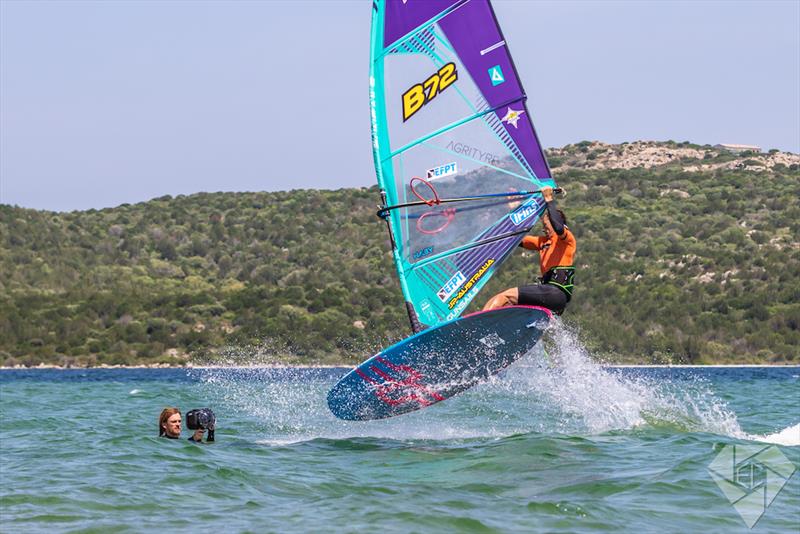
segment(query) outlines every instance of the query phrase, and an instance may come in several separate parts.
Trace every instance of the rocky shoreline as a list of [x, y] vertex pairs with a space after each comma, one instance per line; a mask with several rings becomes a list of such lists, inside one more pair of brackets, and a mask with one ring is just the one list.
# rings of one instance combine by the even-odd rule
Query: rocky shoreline
[[688, 143], [668, 143], [652, 141], [640, 141], [618, 144], [610, 144], [597, 141], [586, 141], [561, 148], [553, 148], [546, 150], [555, 174], [571, 168], [600, 170], [609, 169], [627, 169], [642, 168], [647, 169], [668, 165], [677, 165], [685, 172], [704, 172], [722, 169], [772, 172], [778, 164], [789, 168], [795, 165], [800, 167], [800, 155], [776, 150], [771, 150], [765, 153], [745, 152], [737, 154], [708, 145], [701, 146]]

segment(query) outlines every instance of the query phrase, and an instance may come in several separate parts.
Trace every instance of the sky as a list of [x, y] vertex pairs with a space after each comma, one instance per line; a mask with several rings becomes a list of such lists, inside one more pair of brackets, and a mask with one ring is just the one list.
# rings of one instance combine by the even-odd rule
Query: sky
[[[375, 183], [371, 146], [368, 95], [370, 1], [241, 1], [34, 1], [0, 0], [0, 203], [58, 211], [109, 207], [169, 195], [222, 191], [253, 191], [370, 186]], [[548, 1], [494, 0], [493, 5], [528, 96], [528, 106], [543, 145], [554, 148], [587, 139], [608, 142], [669, 139], [703, 144], [740, 143], [800, 153], [800, 1]]]

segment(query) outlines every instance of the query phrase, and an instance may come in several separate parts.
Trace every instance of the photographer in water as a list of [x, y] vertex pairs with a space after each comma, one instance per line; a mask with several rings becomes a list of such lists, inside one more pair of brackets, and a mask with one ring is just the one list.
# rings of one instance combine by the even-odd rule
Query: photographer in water
[[[215, 415], [210, 408], [203, 408], [189, 411], [186, 415], [186, 423], [188, 428], [194, 431], [193, 435], [187, 439], [192, 442], [202, 442], [205, 432], [208, 431], [206, 442], [215, 442]], [[180, 410], [175, 407], [162, 409], [159, 419], [159, 437], [165, 437], [171, 439], [179, 439], [182, 427], [182, 419]]]

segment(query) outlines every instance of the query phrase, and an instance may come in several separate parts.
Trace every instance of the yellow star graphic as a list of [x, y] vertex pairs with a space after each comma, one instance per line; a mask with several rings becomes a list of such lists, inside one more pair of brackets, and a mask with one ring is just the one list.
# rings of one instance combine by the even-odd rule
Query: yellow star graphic
[[514, 110], [509, 107], [506, 114], [501, 120], [503, 122], [507, 122], [512, 125], [516, 128], [518, 127], [518, 122], [520, 119], [522, 114], [526, 112], [523, 110]]

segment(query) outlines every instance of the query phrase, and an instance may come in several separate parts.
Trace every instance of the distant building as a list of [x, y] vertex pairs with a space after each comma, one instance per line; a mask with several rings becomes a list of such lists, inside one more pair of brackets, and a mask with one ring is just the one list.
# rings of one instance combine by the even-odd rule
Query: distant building
[[759, 146], [738, 144], [716, 144], [713, 148], [724, 150], [737, 154], [744, 152], [750, 151], [758, 153], [761, 152], [761, 148]]

